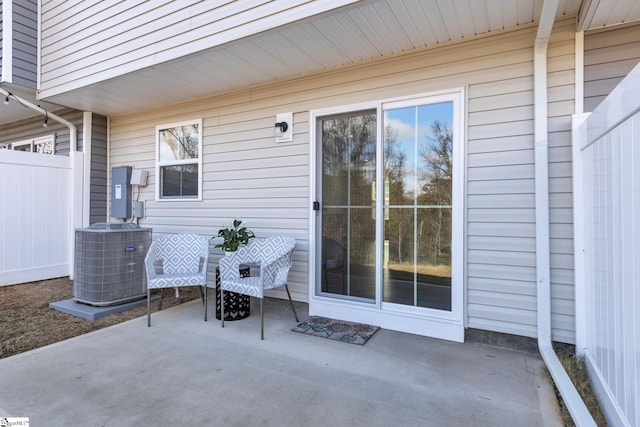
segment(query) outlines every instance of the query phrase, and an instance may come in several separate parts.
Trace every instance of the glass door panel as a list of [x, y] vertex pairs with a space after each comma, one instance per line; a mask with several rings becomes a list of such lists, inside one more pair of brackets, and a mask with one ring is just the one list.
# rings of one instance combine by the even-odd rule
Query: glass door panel
[[319, 195], [321, 199], [321, 233], [320, 294], [375, 302], [376, 289], [375, 280], [376, 271], [375, 264], [375, 196], [377, 120], [375, 110], [328, 117], [318, 118], [320, 164]]
[[385, 190], [384, 210], [383, 301], [405, 305], [451, 311], [452, 171], [452, 142], [453, 102], [438, 103], [384, 110], [384, 143], [383, 159], [385, 187], [389, 187], [388, 198]]

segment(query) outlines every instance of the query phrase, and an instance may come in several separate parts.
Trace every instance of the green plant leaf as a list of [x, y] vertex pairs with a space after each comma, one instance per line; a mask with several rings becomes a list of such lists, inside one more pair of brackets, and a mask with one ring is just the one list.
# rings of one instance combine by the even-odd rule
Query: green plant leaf
[[217, 237], [222, 237], [224, 241], [213, 246], [217, 248], [220, 248], [226, 251], [236, 251], [239, 247], [239, 246], [248, 244], [249, 240], [255, 237], [254, 233], [243, 226], [241, 226], [242, 222], [240, 219], [236, 218], [233, 222], [233, 227], [219, 229]]

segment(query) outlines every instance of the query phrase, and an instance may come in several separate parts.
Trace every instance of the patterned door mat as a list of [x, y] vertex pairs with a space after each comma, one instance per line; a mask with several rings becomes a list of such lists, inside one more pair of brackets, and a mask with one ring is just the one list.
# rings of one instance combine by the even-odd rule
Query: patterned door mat
[[300, 323], [291, 331], [301, 333], [330, 339], [359, 345], [363, 345], [378, 331], [379, 327], [375, 326], [338, 320], [316, 316], [311, 316], [305, 321]]

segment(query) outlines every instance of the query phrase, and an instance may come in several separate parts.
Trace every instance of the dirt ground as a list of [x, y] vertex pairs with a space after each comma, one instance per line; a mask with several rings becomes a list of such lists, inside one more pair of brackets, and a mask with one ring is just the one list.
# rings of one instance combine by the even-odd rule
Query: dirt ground
[[[94, 321], [87, 320], [49, 308], [49, 303], [68, 299], [72, 297], [74, 283], [67, 277], [9, 286], [0, 286], [0, 358], [6, 357], [50, 344], [142, 316], [146, 314], [146, 305], [123, 312], [110, 315]], [[186, 288], [180, 290], [180, 298], [176, 299], [173, 291], [165, 291], [162, 309], [201, 297], [198, 288]], [[157, 311], [159, 306], [159, 298], [151, 303], [152, 312]]]

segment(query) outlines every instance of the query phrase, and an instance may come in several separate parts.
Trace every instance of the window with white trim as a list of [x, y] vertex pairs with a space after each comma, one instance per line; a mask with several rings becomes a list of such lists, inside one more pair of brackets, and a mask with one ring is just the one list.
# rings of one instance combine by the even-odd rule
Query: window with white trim
[[4, 144], [0, 145], [0, 148], [11, 149], [16, 151], [31, 152], [35, 152], [43, 154], [54, 154], [55, 140], [55, 135], [48, 135], [46, 136], [27, 140], [19, 141], [8, 144]]
[[33, 140], [32, 151], [43, 154], [54, 154], [54, 136], [50, 135], [45, 137], [39, 138]]
[[156, 126], [156, 200], [201, 200], [202, 194], [202, 119]]
[[23, 141], [15, 142], [11, 144], [11, 149], [15, 151], [32, 152], [33, 152], [32, 141], [33, 140], [26, 140], [28, 141]]

